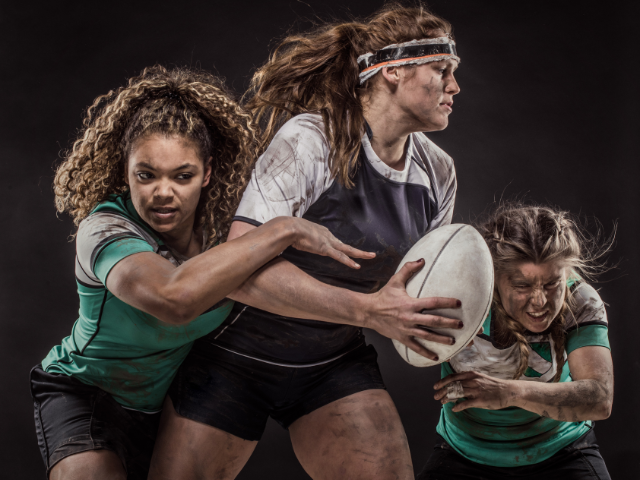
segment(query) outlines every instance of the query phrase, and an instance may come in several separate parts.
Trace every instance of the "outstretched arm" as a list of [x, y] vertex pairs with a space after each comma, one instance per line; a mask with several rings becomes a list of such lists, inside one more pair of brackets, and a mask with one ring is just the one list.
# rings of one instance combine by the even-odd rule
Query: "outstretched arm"
[[[404, 266], [381, 290], [373, 294], [362, 294], [325, 284], [313, 278], [286, 260], [279, 258], [265, 266], [228, 296], [233, 299], [270, 312], [282, 315], [371, 328], [388, 337], [400, 341], [417, 353], [429, 358], [437, 359], [436, 355], [417, 342], [414, 337], [445, 344], [452, 344], [452, 338], [432, 333], [420, 327], [461, 328], [461, 321], [421, 313], [424, 309], [447, 308], [456, 308], [460, 303], [455, 299], [435, 298], [413, 299], [406, 294], [405, 285], [408, 279], [423, 266], [423, 262], [413, 262]], [[253, 231], [257, 227], [236, 220], [232, 225], [228, 239], [235, 239]]]
[[456, 400], [447, 400], [447, 385], [455, 381], [461, 382], [466, 400], [455, 405], [452, 411], [457, 412], [470, 408], [499, 409], [511, 406], [515, 406], [556, 420], [574, 422], [586, 420], [600, 420], [608, 418], [611, 412], [613, 399], [613, 367], [611, 354], [608, 348], [601, 346], [586, 346], [575, 350], [569, 354], [568, 359], [573, 381], [560, 383], [546, 383], [531, 381], [509, 380], [500, 380], [480, 373], [466, 372], [449, 375], [434, 385], [436, 391], [435, 398], [443, 403]]
[[370, 258], [375, 255], [363, 252], [341, 243], [325, 228], [304, 220], [290, 217], [277, 217], [242, 237], [215, 247], [191, 259], [177, 267], [156, 253], [142, 252], [125, 257], [114, 266], [107, 276], [106, 287], [119, 299], [169, 324], [184, 324], [190, 322], [235, 289], [260, 267], [291, 245], [299, 249], [331, 257], [353, 268], [359, 267], [348, 255], [358, 258]]

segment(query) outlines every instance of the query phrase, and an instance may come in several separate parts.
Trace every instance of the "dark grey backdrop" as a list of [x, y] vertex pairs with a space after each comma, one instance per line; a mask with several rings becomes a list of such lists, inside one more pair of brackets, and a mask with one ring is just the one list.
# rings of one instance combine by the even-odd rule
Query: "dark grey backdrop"
[[[0, 2], [0, 193], [2, 226], [0, 264], [0, 364], [3, 372], [0, 384], [0, 469], [4, 478], [23, 479], [43, 478], [43, 468], [36, 443], [27, 375], [31, 366], [39, 362], [51, 347], [68, 334], [78, 312], [73, 271], [74, 245], [67, 240], [74, 227], [67, 217], [56, 218], [51, 187], [54, 162], [79, 129], [83, 110], [98, 95], [122, 84], [127, 77], [154, 63], [199, 66], [219, 72], [237, 92], [242, 92], [254, 68], [266, 60], [270, 44], [290, 28], [308, 29], [310, 19], [367, 15], [381, 5], [381, 0], [314, 0], [163, 2], [87, 1]], [[635, 304], [638, 294], [636, 239], [638, 234], [637, 76], [635, 22], [639, 12], [632, 2], [605, 2], [588, 8], [587, 2], [529, 2], [461, 0], [433, 0], [431, 7], [454, 24], [462, 64], [457, 76], [463, 92], [457, 96], [449, 129], [430, 137], [455, 158], [459, 182], [455, 221], [467, 222], [497, 198], [519, 194], [600, 219], [609, 232], [615, 219], [620, 224], [614, 258], [621, 260], [619, 269], [600, 285], [603, 298], [608, 303], [617, 382], [613, 416], [596, 427], [603, 453], [615, 479], [635, 478], [640, 461], [639, 418], [636, 395], [640, 361], [636, 339], [640, 330]], [[416, 469], [421, 467], [429, 455], [439, 408], [430, 395], [439, 369], [416, 369], [403, 363], [385, 338], [368, 335], [379, 351], [382, 370], [406, 427]], [[308, 479], [295, 460], [286, 432], [272, 423], [240, 479]]]

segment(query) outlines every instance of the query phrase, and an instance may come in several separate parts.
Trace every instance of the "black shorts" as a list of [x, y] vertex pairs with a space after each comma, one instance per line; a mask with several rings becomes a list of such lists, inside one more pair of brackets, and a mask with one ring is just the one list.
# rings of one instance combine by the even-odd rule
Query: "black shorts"
[[197, 342], [181, 366], [168, 393], [177, 412], [182, 416], [217, 428], [246, 440], [260, 440], [269, 416], [286, 428], [299, 418], [327, 404], [358, 392], [373, 389], [385, 389], [377, 362], [377, 354], [374, 347], [363, 344], [340, 358], [323, 365], [299, 368], [279, 366], [251, 359], [225, 350], [205, 342]]
[[545, 461], [532, 465], [517, 467], [495, 467], [470, 461], [455, 451], [441, 436], [437, 435], [437, 441], [432, 454], [422, 472], [417, 476], [415, 480], [456, 480], [460, 479], [497, 480], [515, 479], [526, 480], [582, 480], [586, 479], [599, 480], [610, 480], [610, 477], [596, 441], [595, 433], [591, 429], [570, 445], [562, 449]]
[[123, 408], [111, 395], [97, 387], [87, 385], [72, 377], [62, 374], [47, 373], [38, 365], [32, 369], [30, 377], [37, 437], [42, 456], [47, 470], [47, 476], [56, 463], [68, 456], [86, 451], [104, 449], [111, 450], [117, 454], [126, 470], [128, 479], [146, 480], [161, 413], [149, 414], [142, 412]]

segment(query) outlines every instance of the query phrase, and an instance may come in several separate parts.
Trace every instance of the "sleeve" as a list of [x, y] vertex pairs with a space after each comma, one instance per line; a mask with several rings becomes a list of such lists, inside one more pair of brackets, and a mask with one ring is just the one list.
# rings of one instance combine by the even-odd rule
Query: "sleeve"
[[431, 224], [431, 230], [452, 223], [457, 186], [456, 174], [453, 159], [445, 152], [423, 134], [419, 134], [418, 138], [420, 147], [424, 151], [431, 170], [434, 184], [433, 186], [438, 206], [438, 211]]
[[567, 332], [566, 345], [565, 349], [568, 354], [579, 348], [587, 346], [602, 346], [610, 349], [608, 334], [608, 324], [605, 306], [596, 290], [591, 286], [585, 283], [580, 283], [575, 289], [573, 293], [575, 303], [575, 307], [567, 319], [566, 332]]
[[111, 269], [121, 260], [135, 253], [144, 252], [155, 252], [154, 247], [145, 239], [145, 235], [135, 223], [117, 214], [99, 213], [90, 216], [82, 222], [78, 230], [76, 242], [77, 249], [76, 274], [78, 280], [90, 286], [96, 286], [105, 285], [106, 279]]
[[441, 193], [441, 198], [439, 198], [439, 210], [433, 222], [433, 226], [442, 226], [451, 224], [453, 216], [455, 200], [457, 188], [457, 181], [453, 164], [451, 164], [451, 168], [449, 173], [442, 185], [442, 188], [439, 193]]
[[244, 193], [234, 219], [258, 226], [278, 216], [291, 216], [302, 217], [308, 209], [333, 182], [328, 165], [329, 146], [326, 140], [321, 116], [316, 114], [304, 114], [295, 117], [286, 123], [278, 132], [265, 152], [257, 161], [248, 186]]

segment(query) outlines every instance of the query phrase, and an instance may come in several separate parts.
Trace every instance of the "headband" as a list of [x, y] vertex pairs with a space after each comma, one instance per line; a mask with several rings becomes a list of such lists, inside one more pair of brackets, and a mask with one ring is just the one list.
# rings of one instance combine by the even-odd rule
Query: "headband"
[[451, 58], [460, 62], [460, 58], [458, 57], [454, 41], [447, 36], [435, 38], [416, 40], [399, 44], [393, 44], [383, 48], [374, 53], [367, 53], [358, 57], [357, 62], [361, 70], [359, 76], [361, 84], [373, 76], [383, 67], [407, 65], [412, 64], [419, 65], [431, 62], [439, 61]]

